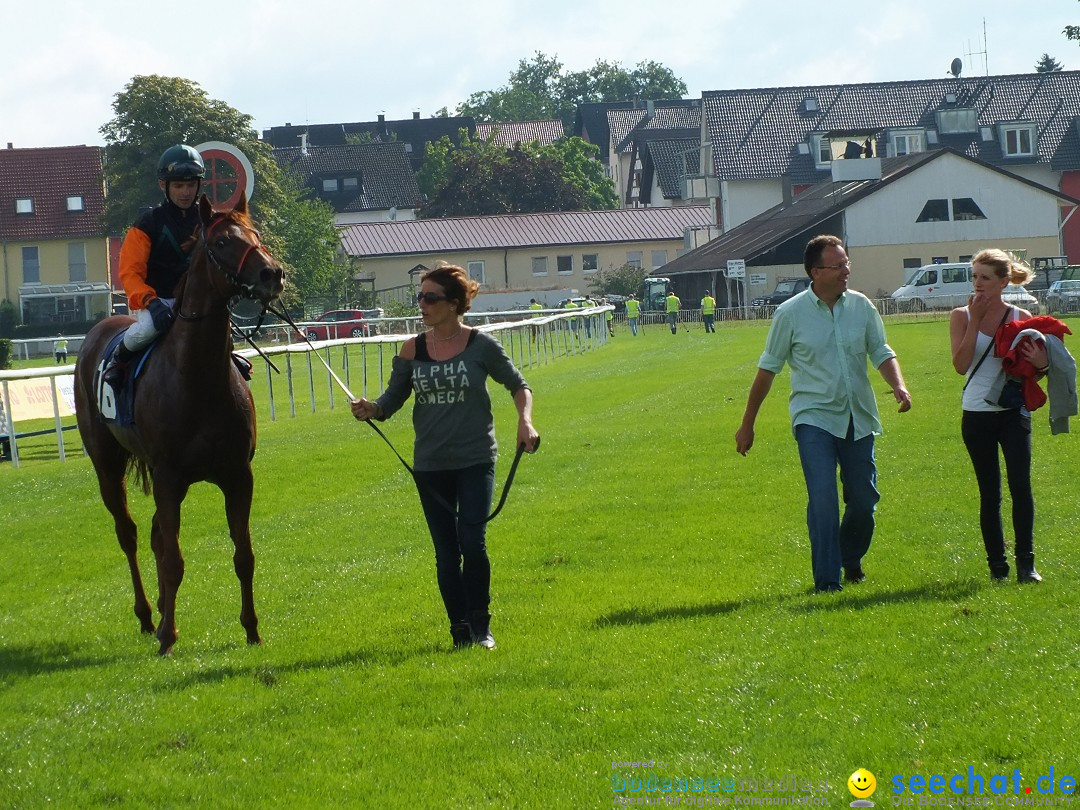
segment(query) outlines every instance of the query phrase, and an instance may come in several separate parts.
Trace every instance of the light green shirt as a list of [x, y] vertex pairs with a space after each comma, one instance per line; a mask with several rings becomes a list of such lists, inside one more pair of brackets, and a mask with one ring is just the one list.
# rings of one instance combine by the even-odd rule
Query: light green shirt
[[872, 302], [859, 292], [846, 291], [831, 309], [815, 295], [812, 287], [780, 305], [775, 312], [758, 368], [778, 374], [786, 363], [791, 367], [791, 391], [789, 409], [793, 428], [800, 424], [812, 425], [843, 439], [847, 434], [849, 420], [853, 420], [855, 440], [882, 432], [876, 399], [869, 379], [867, 361], [875, 368], [896, 355], [886, 342], [882, 320]]
[[640, 302], [636, 299], [628, 299], [625, 303], [626, 310], [628, 318], [639, 318]]
[[666, 297], [666, 313], [676, 313], [679, 311], [681, 304], [681, 300], [673, 294]]
[[715, 315], [715, 299], [710, 296], [706, 296], [701, 300], [702, 311], [704, 315]]

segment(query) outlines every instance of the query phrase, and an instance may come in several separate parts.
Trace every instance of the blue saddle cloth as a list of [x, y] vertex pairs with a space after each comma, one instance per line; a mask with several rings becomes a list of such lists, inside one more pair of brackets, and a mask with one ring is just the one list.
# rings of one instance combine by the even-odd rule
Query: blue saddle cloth
[[157, 341], [156, 339], [126, 368], [124, 384], [118, 393], [103, 380], [103, 373], [114, 353], [120, 344], [127, 330], [126, 328], [111, 338], [105, 349], [97, 372], [95, 386], [99, 407], [99, 413], [103, 421], [123, 427], [130, 427], [134, 425], [134, 395], [137, 381]]

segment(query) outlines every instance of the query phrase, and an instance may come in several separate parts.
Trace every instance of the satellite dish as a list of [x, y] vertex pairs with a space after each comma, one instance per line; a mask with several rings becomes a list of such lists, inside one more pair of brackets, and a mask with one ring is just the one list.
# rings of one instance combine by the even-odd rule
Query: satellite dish
[[953, 76], [959, 78], [962, 70], [962, 60], [958, 57], [952, 60], [948, 73]]

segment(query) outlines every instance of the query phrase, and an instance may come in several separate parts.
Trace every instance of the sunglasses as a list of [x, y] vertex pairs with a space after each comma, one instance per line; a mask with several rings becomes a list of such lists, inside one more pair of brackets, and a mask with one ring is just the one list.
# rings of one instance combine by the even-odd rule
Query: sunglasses
[[448, 299], [447, 295], [442, 295], [432, 292], [417, 292], [416, 299], [417, 303], [425, 302], [429, 304], [434, 304]]

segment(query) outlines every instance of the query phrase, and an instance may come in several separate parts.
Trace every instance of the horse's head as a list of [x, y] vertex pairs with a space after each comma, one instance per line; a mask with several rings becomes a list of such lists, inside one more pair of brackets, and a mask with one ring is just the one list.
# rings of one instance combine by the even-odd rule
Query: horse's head
[[242, 194], [238, 205], [230, 211], [214, 211], [205, 194], [199, 199], [199, 213], [202, 224], [202, 235], [208, 260], [213, 267], [220, 271], [237, 293], [259, 301], [266, 306], [280, 295], [283, 289], [283, 269], [280, 263], [272, 257], [263, 245], [247, 211], [246, 197]]

